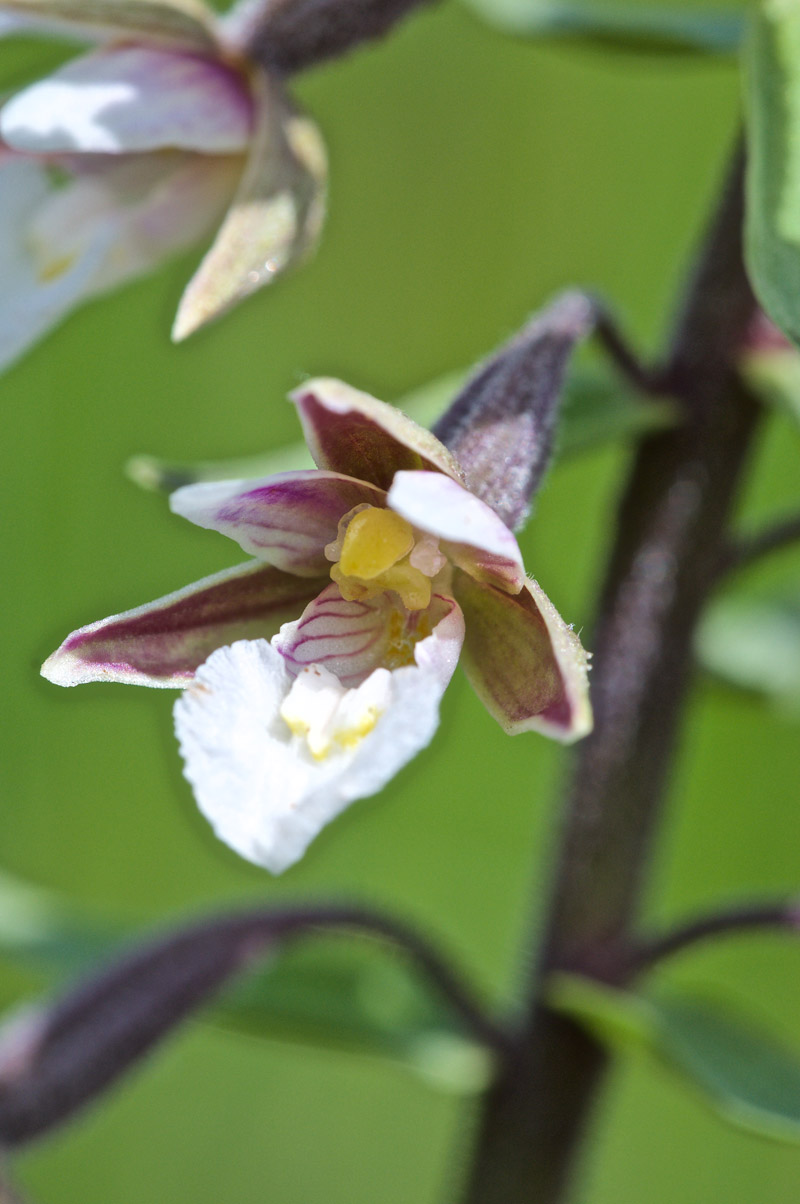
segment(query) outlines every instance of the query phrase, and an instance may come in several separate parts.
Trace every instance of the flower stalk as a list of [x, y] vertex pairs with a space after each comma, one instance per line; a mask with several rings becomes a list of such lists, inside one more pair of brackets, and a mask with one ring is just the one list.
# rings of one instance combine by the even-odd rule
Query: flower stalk
[[646, 437], [638, 449], [616, 521], [616, 535], [593, 641], [595, 730], [579, 748], [565, 806], [561, 844], [544, 937], [519, 1020], [517, 1053], [488, 1095], [479, 1124], [475, 1159], [463, 1199], [468, 1204], [558, 1204], [568, 1197], [581, 1138], [607, 1062], [603, 1048], [570, 1021], [549, 1011], [542, 1002], [543, 984], [553, 969], [579, 970], [613, 981], [625, 964], [624, 950], [631, 944], [691, 673], [694, 624], [714, 583], [715, 568], [757, 423], [759, 409], [735, 377], [734, 362], [755, 306], [742, 261], [743, 156], [738, 152], [693, 274], [663, 375], [682, 403], [686, 418], [681, 427]]
[[257, 61], [266, 69], [282, 75], [290, 75], [348, 52], [359, 44], [385, 35], [412, 10], [432, 0], [298, 0], [281, 0], [265, 3], [261, 0], [242, 0], [226, 20], [232, 39], [242, 47], [248, 56]]
[[723, 578], [751, 567], [772, 554], [783, 551], [800, 544], [800, 515], [791, 515], [768, 526], [752, 535], [741, 536], [738, 540], [731, 541], [723, 551], [720, 562], [719, 573]]
[[736, 936], [755, 931], [782, 932], [797, 937], [800, 933], [800, 899], [779, 902], [745, 905], [700, 916], [665, 932], [641, 941], [630, 960], [631, 973], [638, 974], [701, 943], [723, 936]]
[[[508, 1052], [508, 1035], [492, 1020], [462, 976], [438, 952], [433, 944], [408, 925], [363, 906], [342, 904], [311, 904], [280, 909], [271, 908], [211, 917], [169, 933], [139, 947], [78, 984], [49, 1006], [28, 1009], [6, 1024], [0, 1035], [0, 1148], [10, 1151], [45, 1135], [96, 1098], [181, 1023], [217, 994], [230, 980], [296, 940], [332, 932], [361, 934], [377, 938], [405, 955], [417, 971], [475, 1039], [498, 1057]], [[0, 1180], [0, 1204], [8, 1198]]]

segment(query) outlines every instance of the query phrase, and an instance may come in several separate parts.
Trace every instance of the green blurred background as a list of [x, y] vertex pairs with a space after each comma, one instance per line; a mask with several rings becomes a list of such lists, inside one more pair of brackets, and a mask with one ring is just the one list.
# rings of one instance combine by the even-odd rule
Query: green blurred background
[[[39, 664], [70, 629], [137, 604], [242, 559], [235, 545], [170, 516], [163, 499], [139, 491], [122, 476], [125, 459], [140, 451], [183, 460], [248, 455], [298, 436], [286, 392], [308, 374], [335, 374], [386, 399], [484, 355], [558, 288], [585, 283], [607, 295], [643, 346], [654, 348], [737, 124], [739, 81], [731, 63], [626, 56], [520, 42], [492, 33], [452, 1], [413, 18], [384, 43], [302, 77], [295, 89], [327, 134], [332, 164], [330, 217], [315, 261], [177, 350], [166, 334], [194, 256], [81, 311], [0, 382], [5, 529], [2, 753], [2, 867], [88, 905], [150, 925], [223, 905], [335, 895], [373, 900], [427, 925], [492, 992], [509, 993], [522, 943], [548, 877], [563, 753], [532, 734], [509, 740], [490, 720], [460, 677], [447, 694], [439, 738], [379, 799], [361, 802], [321, 836], [301, 865], [275, 881], [215, 842], [184, 783], [171, 730], [171, 694], [101, 685], [63, 692], [37, 678]], [[393, 1065], [244, 1038], [199, 1024], [187, 1028], [109, 1099], [20, 1160], [20, 1178], [35, 1202], [246, 1204], [445, 1204], [466, 1158], [471, 1106], [428, 1090]], [[739, 896], [790, 890], [797, 885], [797, 728], [731, 691], [704, 682], [697, 691], [653, 879], [650, 913], [659, 920]], [[726, 1129], [663, 1072], [626, 1060], [611, 1076], [578, 1196], [584, 1204], [796, 1201], [800, 1154]], [[570, 461], [552, 472], [522, 542], [527, 562], [566, 617], [587, 630], [628, 450], [617, 446]], [[687, 984], [723, 984], [796, 1043], [800, 953], [782, 938], [748, 938], [677, 961], [664, 976]], [[745, 508], [753, 520], [795, 500], [800, 439], [786, 421], [775, 417], [767, 430]], [[7, 45], [21, 79], [41, 60], [42, 48]], [[786, 556], [760, 579], [797, 580], [800, 558]], [[3, 968], [0, 989], [11, 1004], [29, 983]]]

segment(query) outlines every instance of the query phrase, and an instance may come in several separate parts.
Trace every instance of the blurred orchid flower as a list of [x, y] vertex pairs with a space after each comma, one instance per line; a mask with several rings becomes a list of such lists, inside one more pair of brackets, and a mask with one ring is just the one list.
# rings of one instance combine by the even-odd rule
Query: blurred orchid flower
[[42, 667], [46, 678], [64, 686], [99, 680], [188, 687], [174, 709], [187, 778], [218, 835], [243, 856], [277, 873], [297, 860], [320, 829], [355, 799], [375, 793], [430, 740], [438, 723], [439, 703], [461, 653], [472, 684], [489, 710], [510, 734], [533, 729], [567, 742], [591, 729], [585, 654], [575, 634], [524, 570], [516, 538], [493, 510], [464, 486], [461, 468], [444, 445], [401, 412], [337, 381], [318, 379], [293, 395], [316, 468], [259, 479], [188, 485], [171, 495], [172, 510], [196, 523], [229, 536], [256, 559], [145, 606], [75, 631]]
[[279, 82], [235, 48], [231, 25], [200, 4], [177, 0], [0, 0], [0, 18], [12, 33], [32, 29], [97, 41], [96, 47], [4, 101], [0, 113], [0, 369], [6, 366], [81, 302], [132, 279], [209, 234], [222, 219], [216, 238], [182, 297], [173, 328], [173, 339], [182, 339], [272, 279], [314, 244], [323, 219], [326, 164], [323, 144], [314, 123], [294, 111]]

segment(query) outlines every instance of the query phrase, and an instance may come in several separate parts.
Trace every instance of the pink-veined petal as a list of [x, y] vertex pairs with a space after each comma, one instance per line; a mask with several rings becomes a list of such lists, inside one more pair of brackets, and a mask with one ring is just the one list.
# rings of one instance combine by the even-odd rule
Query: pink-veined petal
[[513, 597], [458, 570], [454, 574], [454, 592], [464, 614], [466, 626], [464, 662], [469, 679], [485, 706], [510, 735], [533, 729], [564, 742], [572, 742], [591, 731], [592, 718], [588, 695], [587, 656], [573, 630], [567, 625], [535, 582], [529, 580], [519, 594]]
[[56, 36], [72, 37], [82, 41], [103, 40], [107, 38], [131, 37], [138, 41], [174, 45], [197, 51], [213, 52], [217, 46], [212, 12], [196, 0], [3, 0], [3, 10], [17, 19], [22, 27]]
[[236, 639], [272, 636], [286, 620], [298, 613], [325, 582], [295, 577], [256, 561], [212, 576], [148, 604], [92, 624], [72, 633], [42, 667], [43, 676], [56, 684], [70, 686], [93, 681], [111, 681], [162, 687], [184, 687], [192, 678], [195, 670], [215, 649]]
[[308, 382], [290, 395], [297, 406], [310, 451], [318, 466], [370, 481], [381, 488], [388, 489], [395, 474], [401, 470], [431, 470], [461, 480], [460, 468], [446, 448], [429, 432], [397, 409], [335, 379], [317, 379]]
[[284, 473], [259, 480], [210, 482], [183, 487], [172, 494], [170, 500], [172, 510], [199, 526], [216, 530], [233, 539], [246, 551], [286, 571], [305, 576], [330, 575], [330, 562], [324, 557], [324, 546], [336, 539], [339, 521], [346, 512], [360, 504], [383, 506], [386, 495], [374, 486], [338, 474], [309, 470]]
[[[438, 724], [439, 703], [446, 684], [437, 653], [426, 649], [436, 635], [418, 645], [418, 663], [393, 670], [378, 667], [360, 687], [379, 700], [363, 730], [354, 730], [320, 756], [313, 756], [303, 736], [292, 731], [280, 711], [296, 680], [277, 649], [262, 640], [238, 642], [213, 654], [198, 671], [195, 684], [175, 704], [175, 723], [187, 776], [200, 808], [222, 840], [244, 857], [278, 874], [299, 859], [318, 832], [355, 800], [376, 793], [431, 740]], [[354, 690], [341, 691], [345, 705], [353, 698]]]
[[328, 162], [322, 137], [313, 121], [294, 112], [278, 82], [254, 70], [250, 78], [255, 109], [254, 126], [246, 165], [232, 203], [214, 241], [181, 298], [172, 331], [173, 341], [180, 341], [267, 284], [314, 248], [324, 219]]
[[520, 550], [513, 534], [490, 507], [461, 485], [439, 473], [402, 471], [396, 474], [388, 494], [388, 506], [417, 528], [437, 536], [441, 541], [442, 549], [456, 564], [478, 580], [493, 584], [511, 593], [518, 593], [526, 580]]
[[18, 92], [0, 109], [0, 134], [12, 148], [29, 153], [57, 154], [72, 153], [137, 153], [174, 148], [218, 155], [243, 151], [249, 139], [252, 115], [250, 97], [243, 77], [219, 61], [192, 54], [151, 47], [125, 46], [108, 48], [72, 60], [46, 78]]
[[378, 667], [395, 668], [413, 663], [422, 664], [447, 682], [454, 671], [464, 636], [464, 624], [460, 609], [451, 597], [434, 595], [425, 611], [407, 611], [393, 593], [383, 593], [369, 600], [347, 601], [341, 597], [337, 586], [331, 584], [308, 605], [300, 619], [285, 626], [273, 641], [294, 674], [311, 664], [322, 665], [348, 687], [357, 686]]

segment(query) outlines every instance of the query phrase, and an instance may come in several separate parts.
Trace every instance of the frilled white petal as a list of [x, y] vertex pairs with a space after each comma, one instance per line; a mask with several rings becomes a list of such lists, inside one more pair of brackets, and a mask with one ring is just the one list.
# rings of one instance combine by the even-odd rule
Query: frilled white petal
[[51, 278], [43, 278], [30, 251], [27, 238], [29, 217], [47, 200], [50, 186], [45, 169], [37, 163], [11, 154], [0, 157], [0, 345], [0, 369], [7, 367], [32, 344], [53, 327], [90, 291], [91, 283], [111, 245], [112, 233], [105, 228], [98, 228], [81, 256], [63, 264], [63, 270]]
[[251, 104], [243, 77], [220, 62], [185, 52], [138, 46], [124, 46], [77, 57], [45, 79], [18, 92], [0, 110], [0, 133], [8, 144], [19, 151], [52, 154], [77, 152], [117, 154], [175, 148], [216, 154], [242, 151], [248, 142], [251, 122]]
[[520, 550], [513, 534], [490, 507], [454, 480], [441, 473], [415, 471], [400, 471], [395, 474], [387, 499], [388, 506], [417, 528], [439, 538], [451, 559], [476, 579], [493, 584], [512, 593], [520, 590], [526, 578]]
[[216, 651], [197, 672], [195, 684], [175, 704], [175, 723], [188, 777], [199, 805], [220, 838], [247, 859], [278, 874], [299, 859], [318, 832], [353, 801], [375, 793], [431, 740], [438, 723], [439, 702], [446, 684], [427, 662], [424, 650], [415, 664], [392, 671], [380, 667], [356, 690], [347, 690], [328, 672], [310, 665], [299, 678], [292, 677], [281, 654], [264, 640], [242, 641]]

